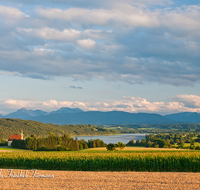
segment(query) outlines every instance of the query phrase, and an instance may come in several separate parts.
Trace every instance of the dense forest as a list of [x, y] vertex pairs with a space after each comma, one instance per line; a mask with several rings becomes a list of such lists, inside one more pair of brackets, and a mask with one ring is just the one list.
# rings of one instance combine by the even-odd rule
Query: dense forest
[[45, 138], [43, 137], [48, 137], [49, 133], [51, 132], [57, 136], [62, 136], [66, 133], [70, 135], [70, 136], [87, 135], [103, 135], [118, 134], [121, 132], [114, 130], [112, 130], [92, 125], [65, 125], [45, 124], [41, 122], [40, 122], [28, 120], [12, 119], [0, 119], [0, 139], [3, 139], [7, 140], [11, 136], [9, 135], [21, 134], [21, 130], [23, 130], [24, 137], [31, 137], [29, 136], [33, 135], [36, 137], [40, 137]]

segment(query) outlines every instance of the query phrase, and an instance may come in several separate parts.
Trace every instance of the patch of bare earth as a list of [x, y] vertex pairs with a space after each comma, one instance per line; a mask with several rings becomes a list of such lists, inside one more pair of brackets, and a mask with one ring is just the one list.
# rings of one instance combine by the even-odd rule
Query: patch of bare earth
[[68, 171], [60, 171], [38, 170], [36, 171], [37, 175], [54, 175], [54, 178], [39, 178], [33, 177], [34, 171], [29, 170], [13, 170], [12, 173], [16, 175], [21, 171], [22, 171], [21, 175], [25, 175], [25, 171], [27, 171], [27, 178], [6, 178], [9, 174], [8, 170], [2, 169], [0, 176], [0, 189], [63, 189], [120, 189], [144, 189], [178, 189], [182, 190], [186, 189], [191, 190], [196, 189], [200, 189], [200, 173], [173, 173], [171, 172], [167, 173], [157, 172], [153, 173], [149, 172], [90, 172]]

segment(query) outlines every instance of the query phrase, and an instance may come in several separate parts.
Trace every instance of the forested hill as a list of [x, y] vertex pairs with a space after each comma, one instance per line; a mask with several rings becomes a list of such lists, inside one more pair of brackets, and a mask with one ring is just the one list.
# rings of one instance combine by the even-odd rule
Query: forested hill
[[119, 131], [106, 129], [92, 125], [65, 125], [45, 124], [41, 122], [27, 120], [13, 119], [9, 119], [5, 118], [7, 119], [0, 119], [0, 139], [7, 139], [11, 136], [9, 135], [21, 134], [21, 130], [23, 130], [23, 133], [25, 138], [31, 136], [29, 135], [34, 135], [37, 137], [46, 137], [50, 134], [48, 133], [51, 132], [57, 136], [60, 136], [66, 133], [70, 135], [70, 136], [83, 135], [103, 135], [116, 134], [120, 133]]

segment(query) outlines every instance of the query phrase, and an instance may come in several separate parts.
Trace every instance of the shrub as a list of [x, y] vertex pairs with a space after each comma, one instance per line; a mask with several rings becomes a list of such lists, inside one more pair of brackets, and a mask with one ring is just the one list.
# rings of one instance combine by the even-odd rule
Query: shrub
[[55, 146], [53, 150], [54, 151], [67, 151], [67, 148], [63, 146], [57, 145], [59, 146]]
[[159, 148], [159, 144], [155, 144], [154, 147], [155, 148]]
[[109, 143], [106, 147], [108, 151], [112, 151], [115, 150], [116, 146], [115, 144], [111, 143]]
[[8, 142], [6, 141], [2, 141], [1, 143], [0, 141], [0, 146], [7, 146], [8, 144]]
[[50, 151], [52, 150], [47, 148], [43, 145], [36, 150], [38, 151]]
[[123, 149], [126, 145], [124, 143], [120, 142], [118, 142], [116, 146], [121, 149]]
[[200, 150], [200, 146], [198, 146], [194, 149], [196, 150]]

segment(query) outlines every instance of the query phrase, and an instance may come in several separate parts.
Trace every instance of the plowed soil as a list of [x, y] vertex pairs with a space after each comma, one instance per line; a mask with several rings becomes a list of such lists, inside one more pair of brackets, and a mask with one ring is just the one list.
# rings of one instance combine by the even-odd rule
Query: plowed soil
[[153, 173], [149, 172], [90, 172], [68, 171], [60, 171], [38, 170], [36, 171], [37, 175], [53, 175], [53, 178], [40, 178], [32, 177], [34, 172], [35, 171], [28, 170], [13, 170], [12, 173], [16, 175], [21, 171], [22, 171], [21, 175], [25, 175], [25, 171], [27, 171], [27, 178], [6, 178], [9, 174], [8, 170], [2, 169], [0, 176], [0, 189], [49, 189], [87, 189], [124, 189], [122, 190], [131, 189], [146, 189], [171, 189], [175, 190], [178, 189], [182, 190], [187, 189], [189, 190], [200, 189], [200, 173], [171, 173], [173, 172], [165, 173], [157, 172]]

